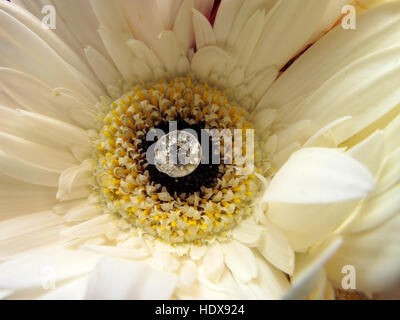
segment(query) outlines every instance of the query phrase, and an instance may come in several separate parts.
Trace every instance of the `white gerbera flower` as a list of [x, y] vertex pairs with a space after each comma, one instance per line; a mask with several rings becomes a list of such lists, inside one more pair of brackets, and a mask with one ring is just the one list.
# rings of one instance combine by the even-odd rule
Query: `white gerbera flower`
[[[356, 273], [356, 290], [366, 293], [384, 291], [400, 279], [400, 183], [400, 1], [395, 1], [366, 10], [357, 16], [357, 30], [345, 30], [338, 23], [347, 0], [223, 0], [212, 26], [209, 21], [214, 0], [75, 0], [0, 0], [0, 24], [0, 185], [0, 298], [80, 299], [224, 299], [335, 298], [334, 287], [341, 289], [343, 266], [354, 266]], [[178, 121], [177, 129], [255, 129], [254, 149], [245, 155], [255, 163], [251, 170], [236, 162], [218, 165], [201, 164], [180, 176], [177, 167], [158, 167], [148, 162], [146, 134], [152, 129], [165, 129], [174, 119]], [[54, 5], [56, 21], [55, 30], [43, 29], [43, 5]], [[364, 9], [376, 3], [359, 0]]]

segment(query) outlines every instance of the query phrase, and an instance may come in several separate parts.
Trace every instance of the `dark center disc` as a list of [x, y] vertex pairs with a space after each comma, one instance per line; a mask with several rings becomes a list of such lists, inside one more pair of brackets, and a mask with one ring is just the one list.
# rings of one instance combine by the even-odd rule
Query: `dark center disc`
[[[150, 129], [144, 134], [144, 138], [139, 146], [139, 151], [142, 157], [141, 163], [146, 170], [148, 171], [151, 182], [154, 185], [159, 184], [167, 189], [171, 196], [178, 196], [182, 194], [192, 194], [196, 192], [201, 192], [201, 187], [211, 188], [217, 184], [218, 178], [221, 178], [223, 174], [223, 165], [219, 164], [212, 164], [212, 158], [213, 144], [216, 144], [211, 140], [211, 136], [203, 131], [203, 134], [206, 138], [201, 139], [201, 130], [204, 129], [205, 124], [203, 123], [190, 125], [185, 120], [177, 119], [177, 130], [181, 130], [190, 129], [195, 131], [199, 140], [202, 145], [203, 156], [203, 160], [193, 172], [186, 176], [177, 178], [170, 177], [166, 174], [159, 171], [156, 166], [148, 162], [146, 158], [146, 153], [149, 147], [154, 144], [157, 140], [153, 141], [146, 141], [147, 132], [154, 129], [161, 129], [165, 134], [169, 134], [169, 123], [165, 121], [158, 123], [154, 128]], [[208, 144], [204, 142], [208, 140]]]

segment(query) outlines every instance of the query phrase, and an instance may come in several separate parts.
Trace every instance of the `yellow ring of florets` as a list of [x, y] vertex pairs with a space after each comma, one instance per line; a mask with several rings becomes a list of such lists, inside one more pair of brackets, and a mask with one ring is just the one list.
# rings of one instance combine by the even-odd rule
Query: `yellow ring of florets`
[[119, 216], [127, 220], [134, 226], [159, 239], [174, 243], [201, 241], [223, 233], [235, 226], [240, 219], [251, 213], [250, 203], [259, 189], [259, 183], [254, 174], [244, 175], [237, 175], [234, 165], [225, 165], [223, 176], [213, 188], [202, 188], [201, 193], [195, 193], [182, 198], [170, 195], [164, 187], [152, 184], [141, 158], [138, 148], [147, 130], [159, 121], [171, 121], [176, 119], [178, 115], [190, 124], [204, 121], [208, 128], [230, 129], [237, 128], [250, 128], [250, 123], [246, 121], [246, 110], [230, 104], [224, 93], [205, 84], [198, 84], [189, 77], [177, 79], [168, 83], [162, 80], [148, 87], [136, 87], [114, 102], [104, 100], [99, 106], [98, 119], [100, 123], [99, 135], [94, 139], [96, 166], [95, 175], [97, 183], [96, 189], [100, 197], [100, 202], [105, 212]]

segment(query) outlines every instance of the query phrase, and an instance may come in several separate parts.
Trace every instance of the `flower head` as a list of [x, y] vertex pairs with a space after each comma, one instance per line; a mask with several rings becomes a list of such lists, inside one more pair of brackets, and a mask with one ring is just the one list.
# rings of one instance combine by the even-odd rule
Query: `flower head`
[[341, 28], [342, 9], [350, 0], [224, 1], [219, 4], [211, 0], [134, 1], [130, 0], [53, 1], [57, 29], [42, 28], [40, 1], [0, 1], [1, 64], [0, 119], [0, 261], [0, 297], [28, 298], [29, 288], [36, 287], [35, 298], [165, 299], [226, 298], [263, 299], [292, 298], [334, 298], [334, 288], [343, 288], [343, 266], [353, 266], [358, 274], [356, 290], [366, 293], [386, 290], [399, 276], [399, 143], [395, 135], [399, 133], [400, 1], [383, 4], [361, 2], [355, 31]]

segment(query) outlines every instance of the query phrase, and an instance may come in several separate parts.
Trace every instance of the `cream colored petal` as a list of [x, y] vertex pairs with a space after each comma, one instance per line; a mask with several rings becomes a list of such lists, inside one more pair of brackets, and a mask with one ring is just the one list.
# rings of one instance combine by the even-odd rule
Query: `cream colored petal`
[[[275, 65], [280, 69], [293, 57], [308, 45], [314, 41], [339, 19], [341, 15], [341, 8], [350, 1], [342, 0], [338, 1], [334, 0], [321, 1], [315, 0], [294, 0], [292, 1], [278, 1], [270, 12], [259, 41], [255, 49], [247, 69], [248, 74], [254, 73], [268, 66]], [[264, 55], [266, 51], [269, 55]], [[279, 42], [279, 46], [275, 45]]]
[[308, 50], [287, 70], [283, 74], [260, 101], [258, 108], [269, 107], [281, 108], [286, 104], [297, 99], [297, 103], [309, 94], [313, 92], [320, 87], [329, 79], [337, 73], [353, 63], [370, 55], [399, 44], [400, 24], [400, 18], [397, 13], [400, 8], [399, 2], [393, 2], [367, 11], [360, 15], [357, 20], [357, 29], [354, 31], [345, 30], [339, 26], [330, 32]]
[[351, 120], [333, 130], [339, 143], [348, 139], [356, 133], [364, 129], [397, 107], [400, 101], [400, 78], [398, 70], [400, 69], [400, 45], [366, 57], [344, 68], [328, 80], [300, 105], [284, 116], [282, 120], [286, 123], [294, 123], [304, 119], [313, 119], [318, 126], [323, 126], [336, 119], [346, 116], [352, 116]]
[[389, 221], [377, 228], [363, 232], [345, 235], [343, 245], [327, 264], [326, 269], [329, 277], [337, 286], [341, 287], [341, 282], [345, 274], [342, 273], [343, 266], [350, 265], [355, 266], [356, 276], [356, 289], [365, 292], [380, 292], [388, 289], [400, 279], [400, 235], [399, 231], [400, 225], [400, 215], [398, 214]]
[[25, 234], [4, 240], [0, 242], [0, 261], [4, 261], [9, 260], [36, 249], [50, 246], [61, 245], [66, 243], [72, 239], [61, 235], [61, 231], [65, 230], [65, 226], [61, 225], [56, 225], [46, 228], [44, 228], [30, 232], [25, 233]]
[[26, 162], [4, 152], [0, 150], [0, 172], [15, 179], [34, 184], [51, 187], [57, 187], [58, 185], [59, 173], [41, 168], [36, 167]]
[[205, 47], [196, 52], [192, 59], [191, 64], [191, 69], [200, 80], [205, 81], [209, 81], [211, 74], [214, 76], [224, 77], [224, 73], [226, 66], [229, 61], [229, 57], [227, 53], [219, 47], [209, 46], [210, 47]]
[[121, 79], [121, 75], [116, 69], [102, 54], [92, 47], [86, 47], [84, 51], [87, 59], [94, 72], [98, 78], [103, 84], [106, 87], [114, 85]]
[[59, 181], [59, 186], [57, 195], [57, 199], [65, 201], [66, 200], [71, 200], [75, 199], [84, 198], [90, 194], [91, 190], [90, 184], [91, 184], [93, 179], [92, 174], [92, 162], [88, 160], [77, 166], [70, 167], [61, 174]]
[[61, 121], [85, 127], [85, 124], [93, 122], [94, 115], [92, 109], [95, 102], [90, 100], [64, 88], [57, 88], [53, 90], [42, 82], [26, 74], [13, 69], [4, 68], [0, 68], [1, 80], [4, 91], [18, 103], [17, 106], [36, 113], [42, 114]]
[[138, 262], [108, 258], [102, 258], [96, 266], [90, 277], [85, 298], [92, 300], [123, 300], [169, 299], [174, 292], [177, 281], [176, 275], [158, 271], [154, 269], [144, 262]]
[[199, 50], [204, 47], [207, 46], [214, 46], [216, 45], [216, 41], [214, 32], [207, 18], [198, 11], [194, 9], [192, 10], [193, 14], [193, 23], [196, 42], [196, 49]]
[[332, 237], [324, 242], [309, 253], [296, 254], [296, 266], [295, 273], [292, 279], [292, 288], [285, 294], [284, 299], [304, 299], [308, 297], [318, 285], [320, 279], [324, 272], [324, 265], [335, 253], [339, 249], [343, 242], [343, 239], [339, 237]]
[[91, 251], [99, 254], [111, 257], [126, 259], [142, 259], [147, 257], [151, 254], [149, 252], [143, 249], [127, 248], [123, 248], [111, 246], [89, 245], [83, 245], [81, 248], [85, 250]]
[[362, 198], [375, 188], [375, 182], [369, 170], [360, 163], [349, 156], [335, 149], [313, 148], [307, 148], [294, 153], [273, 178], [263, 198], [264, 201], [272, 202], [295, 203], [331, 203]]
[[77, 162], [70, 152], [63, 150], [51, 148], [22, 139], [2, 132], [0, 132], [0, 146], [3, 151], [19, 159], [39, 168], [45, 169], [56, 172], [60, 172], [72, 166], [76, 165]]
[[99, 257], [98, 255], [80, 250], [70, 250], [60, 247], [50, 247], [23, 254], [12, 260], [0, 264], [0, 287], [4, 288], [15, 289], [31, 288], [46, 285], [56, 284], [60, 281], [90, 272], [93, 268]]
[[102, 89], [97, 86], [98, 85], [85, 75], [62, 59], [48, 44], [31, 30], [13, 17], [1, 10], [0, 11], [1, 18], [0, 21], [0, 31], [5, 35], [0, 39], [1, 46], [0, 55], [1, 67], [7, 67], [14, 68], [27, 73], [54, 87], [61, 86], [66, 87], [93, 98], [97, 97], [103, 93]]
[[230, 243], [223, 245], [223, 249], [225, 257], [225, 262], [226, 266], [230, 269], [235, 278], [239, 279], [240, 281], [247, 282], [257, 277], [258, 272], [258, 268], [255, 259], [254, 254], [251, 249], [244, 245], [236, 241], [231, 241]]
[[29, 233], [50, 227], [56, 226], [62, 224], [63, 220], [60, 216], [56, 215], [50, 211], [39, 212], [20, 216], [0, 222], [0, 242], [5, 240], [19, 236], [22, 236]]
[[270, 223], [268, 222], [264, 227], [265, 229], [261, 238], [259, 242], [258, 249], [265, 259], [266, 259], [273, 265], [280, 270], [290, 275], [293, 275], [295, 264], [295, 254], [286, 237], [280, 230]]
[[[0, 8], [20, 21], [31, 30], [38, 35], [68, 63], [69, 63], [76, 68], [92, 79], [98, 81], [95, 77], [84, 59], [83, 54], [82, 47], [78, 45], [76, 48], [73, 43], [74, 42], [66, 38], [60, 39], [58, 35], [60, 29], [63, 29], [64, 21], [56, 21], [56, 30], [49, 30], [44, 28], [41, 19], [43, 19], [44, 15], [40, 14], [39, 19], [30, 12], [27, 11], [23, 8], [11, 2], [3, 1], [0, 4]], [[83, 3], [79, 6], [79, 10], [82, 11], [82, 6], [86, 8], [86, 4]], [[96, 38], [101, 40], [95, 35], [87, 39], [90, 41]], [[86, 19], [85, 30], [88, 26], [87, 19]]]
[[0, 221], [2, 221], [22, 215], [51, 209], [57, 202], [55, 197], [56, 193], [56, 188], [47, 187], [29, 184], [13, 179], [0, 173]]
[[53, 148], [67, 150], [75, 147], [79, 149], [88, 156], [91, 149], [88, 136], [86, 132], [80, 128], [65, 122], [60, 121], [50, 117], [35, 113], [17, 109], [12, 109], [0, 106], [0, 130], [6, 133], [40, 144]]
[[110, 215], [103, 215], [79, 224], [70, 227], [63, 230], [61, 234], [64, 236], [73, 237], [83, 239], [94, 237], [118, 230], [118, 226]]
[[219, 243], [215, 243], [212, 247], [208, 249], [204, 257], [203, 263], [204, 273], [207, 278], [211, 281], [215, 282], [219, 281], [225, 269], [224, 262], [224, 257], [223, 252]]
[[64, 283], [60, 286], [59, 286], [52, 290], [50, 290], [36, 298], [39, 300], [83, 300], [88, 281], [88, 276], [84, 276], [79, 278], [75, 280], [72, 280], [65, 284]]

